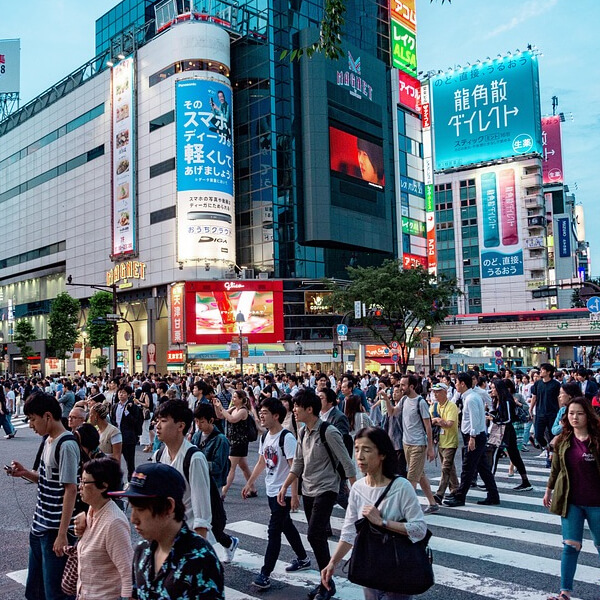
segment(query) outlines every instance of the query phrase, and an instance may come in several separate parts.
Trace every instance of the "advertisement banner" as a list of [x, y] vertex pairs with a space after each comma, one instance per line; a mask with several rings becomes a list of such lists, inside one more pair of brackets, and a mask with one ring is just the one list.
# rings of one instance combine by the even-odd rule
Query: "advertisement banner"
[[426, 226], [427, 232], [427, 254], [429, 273], [435, 273], [437, 269], [437, 246], [436, 241], [435, 218], [435, 213], [428, 213]]
[[559, 257], [563, 258], [571, 256], [571, 235], [569, 223], [569, 218], [558, 218], [557, 221], [558, 235]]
[[516, 178], [515, 170], [499, 167], [480, 174], [481, 202], [478, 202], [479, 221], [483, 224], [479, 231], [481, 254], [480, 252], [481, 278], [486, 279], [523, 275], [523, 257], [522, 242], [519, 238]]
[[428, 261], [426, 256], [420, 256], [413, 254], [403, 253], [403, 268], [406, 269], [414, 268], [418, 266], [421, 266], [426, 269], [428, 268]]
[[416, 113], [420, 113], [420, 107], [421, 85], [420, 81], [401, 70], [398, 70], [399, 88], [399, 100], [400, 104], [408, 108]]
[[402, 219], [402, 229], [403, 233], [411, 235], [421, 236], [425, 236], [425, 225], [423, 222], [403, 216]]
[[134, 59], [130, 57], [119, 62], [112, 69], [112, 217], [113, 221], [112, 242], [112, 258], [134, 254], [137, 250], [136, 229], [135, 153], [135, 133], [134, 129], [135, 119], [135, 86]]
[[390, 17], [404, 26], [411, 32], [416, 33], [417, 26], [416, 13], [416, 0], [391, 0], [390, 5]]
[[533, 153], [543, 154], [542, 142], [538, 70], [537, 57], [528, 51], [515, 56], [509, 56], [434, 76], [431, 81], [432, 90], [435, 145], [435, 169], [441, 170], [468, 165], [490, 160]]
[[0, 94], [9, 93], [18, 93], [20, 90], [20, 39], [11, 39], [9, 40], [0, 40]]
[[561, 122], [559, 116], [548, 116], [542, 118], [543, 167], [543, 184], [554, 184], [563, 183], [563, 169], [562, 158], [561, 135]]
[[418, 181], [401, 175], [401, 190], [403, 193], [410, 194], [424, 198], [425, 196], [425, 191], [423, 182]]
[[177, 182], [177, 261], [235, 261], [234, 193], [232, 127], [232, 94], [230, 85], [222, 81], [204, 79], [176, 80], [176, 160]]
[[393, 19], [390, 22], [390, 37], [392, 60], [392, 67], [402, 70], [415, 78], [417, 74], [416, 34], [397, 21]]
[[171, 330], [171, 344], [179, 344], [186, 343], [185, 332], [185, 287], [183, 283], [179, 283], [171, 286], [170, 293], [170, 308]]
[[[225, 344], [232, 341], [232, 336], [239, 336], [240, 327], [244, 336], [248, 336], [250, 344], [257, 343], [274, 343], [283, 341], [284, 334], [283, 325], [283, 283], [278, 280], [238, 280], [234, 281], [208, 281], [186, 282], [185, 286], [186, 304], [186, 340], [188, 344]], [[240, 312], [243, 317], [241, 322]]]

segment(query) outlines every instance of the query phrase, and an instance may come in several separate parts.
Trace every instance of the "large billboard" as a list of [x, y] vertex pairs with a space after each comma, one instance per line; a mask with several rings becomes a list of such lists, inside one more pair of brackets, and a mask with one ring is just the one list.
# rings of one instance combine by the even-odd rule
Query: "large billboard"
[[417, 77], [416, 29], [417, 31], [416, 8], [416, 0], [391, 0], [389, 5], [390, 11], [390, 45], [392, 66], [414, 77]]
[[484, 172], [480, 175], [481, 202], [478, 203], [479, 234], [481, 274], [482, 279], [489, 279], [523, 275], [523, 242], [520, 238], [518, 199], [518, 189], [515, 169], [502, 167]]
[[135, 84], [134, 59], [130, 57], [117, 63], [112, 69], [112, 237], [112, 258], [132, 255], [137, 250], [136, 229], [135, 152]]
[[235, 262], [235, 224], [232, 125], [232, 94], [230, 85], [220, 80], [198, 79], [186, 79], [176, 81], [176, 161], [177, 183], [177, 256], [179, 262], [196, 261], [223, 261], [231, 263]]
[[9, 93], [18, 93], [20, 90], [20, 39], [11, 39], [9, 40], [0, 40], [0, 94]]
[[435, 170], [442, 170], [460, 167], [496, 159], [535, 153], [542, 154], [542, 143], [539, 86], [537, 57], [528, 52], [473, 65], [469, 68], [446, 72], [431, 78], [433, 122], [435, 146]]
[[330, 144], [330, 168], [337, 174], [361, 181], [373, 187], [383, 189], [385, 182], [383, 152], [383, 148], [381, 144], [369, 141], [331, 126], [329, 130]]
[[[249, 337], [249, 343], [271, 343], [282, 342], [284, 337], [283, 324], [283, 283], [278, 280], [237, 280], [233, 281], [209, 281], [185, 282], [186, 335], [188, 344], [225, 344], [232, 341], [233, 337], [239, 335], [240, 325], [243, 335]], [[240, 312], [244, 317], [244, 321], [240, 323], [236, 319]]]
[[559, 116], [555, 115], [542, 118], [543, 168], [543, 184], [559, 184], [564, 182], [563, 173], [561, 137], [561, 121]]

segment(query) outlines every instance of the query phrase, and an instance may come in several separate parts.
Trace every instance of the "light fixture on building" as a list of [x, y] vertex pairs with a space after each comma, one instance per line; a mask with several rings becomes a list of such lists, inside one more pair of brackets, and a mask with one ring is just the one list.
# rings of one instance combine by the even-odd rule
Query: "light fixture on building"
[[124, 60], [125, 58], [125, 56], [122, 52], [118, 54], [117, 57], [120, 60]]
[[210, 271], [210, 264], [207, 262], [206, 261], [205, 267], [205, 271]]
[[108, 60], [107, 63], [106, 63], [108, 67], [112, 67], [114, 66], [114, 62], [112, 60]]

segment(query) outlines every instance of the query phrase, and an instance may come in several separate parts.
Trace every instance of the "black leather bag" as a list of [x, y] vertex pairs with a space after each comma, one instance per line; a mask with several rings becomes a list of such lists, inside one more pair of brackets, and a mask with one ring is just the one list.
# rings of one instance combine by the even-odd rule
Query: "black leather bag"
[[[432, 534], [429, 530], [423, 540], [414, 543], [405, 535], [395, 533], [385, 528], [375, 526], [368, 519], [364, 518], [355, 522], [357, 533], [348, 567], [348, 579], [356, 584], [373, 589], [410, 595], [422, 594], [434, 585], [434, 581], [432, 552], [427, 544]], [[389, 491], [394, 481], [393, 479], [379, 498], [375, 506], [377, 507]]]

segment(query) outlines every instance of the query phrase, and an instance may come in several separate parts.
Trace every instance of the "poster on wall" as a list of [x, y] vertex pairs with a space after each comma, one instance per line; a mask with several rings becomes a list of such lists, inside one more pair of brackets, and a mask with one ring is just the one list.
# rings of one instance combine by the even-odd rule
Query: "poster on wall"
[[135, 133], [133, 129], [135, 121], [134, 90], [135, 81], [134, 66], [134, 59], [130, 57], [119, 62], [112, 69], [112, 205], [113, 235], [112, 254], [113, 258], [135, 253], [137, 249], [136, 231], [135, 176]]
[[516, 176], [514, 168], [500, 168], [499, 169], [482, 173], [480, 177], [481, 201], [479, 208], [481, 225], [480, 232], [481, 278], [486, 279], [523, 275], [523, 244], [519, 237]]
[[535, 153], [542, 154], [542, 139], [537, 56], [528, 51], [518, 55], [508, 56], [474, 65], [466, 69], [449, 71], [431, 78], [431, 86], [433, 105], [433, 127], [435, 142], [435, 170], [441, 170], [479, 163], [489, 160]]
[[235, 261], [234, 184], [232, 106], [232, 94], [230, 85], [220, 80], [196, 79], [185, 79], [176, 81], [176, 161], [177, 183], [177, 258], [179, 262], [194, 261], [223, 261], [231, 263]]

